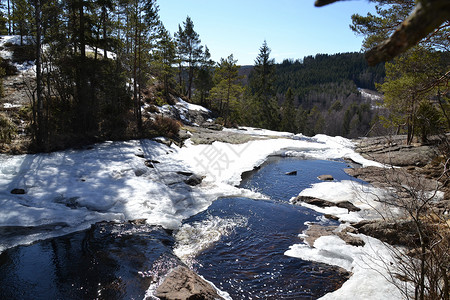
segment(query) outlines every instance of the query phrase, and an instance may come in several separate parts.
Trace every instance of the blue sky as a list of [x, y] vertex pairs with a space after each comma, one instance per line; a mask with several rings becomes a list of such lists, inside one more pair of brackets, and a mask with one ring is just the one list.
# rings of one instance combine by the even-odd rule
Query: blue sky
[[271, 55], [279, 64], [286, 58], [301, 58], [319, 53], [326, 53], [331, 54], [343, 52], [360, 51], [362, 41], [362, 37], [356, 35], [350, 30], [351, 16], [354, 12], [365, 15], [369, 12], [374, 12], [374, 5], [365, 0], [346, 1], [335, 3], [325, 7], [317, 8], [313, 6], [314, 0], [158, 0], [160, 18], [172, 35], [189, 15], [193, 21], [195, 31], [199, 34], [203, 45], [207, 45], [214, 60], [218, 61], [223, 57], [233, 54], [239, 65], [253, 65], [264, 39], [272, 50]]

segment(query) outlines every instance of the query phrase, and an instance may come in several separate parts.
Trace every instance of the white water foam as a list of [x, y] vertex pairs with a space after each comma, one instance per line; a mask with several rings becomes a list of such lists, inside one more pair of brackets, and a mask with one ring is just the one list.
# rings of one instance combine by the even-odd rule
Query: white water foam
[[224, 236], [228, 236], [238, 227], [243, 227], [247, 226], [248, 218], [241, 216], [237, 216], [233, 218], [221, 218], [217, 216], [209, 216], [208, 218], [200, 222], [194, 222], [190, 224], [184, 224], [178, 231], [175, 236], [176, 240], [176, 244], [174, 252], [182, 261], [190, 266], [197, 255], [206, 249], [210, 247]]

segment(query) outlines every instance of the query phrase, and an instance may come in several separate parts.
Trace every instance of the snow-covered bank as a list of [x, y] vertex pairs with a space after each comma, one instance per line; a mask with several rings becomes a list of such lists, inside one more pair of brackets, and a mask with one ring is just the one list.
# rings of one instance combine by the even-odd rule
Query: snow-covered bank
[[298, 244], [291, 246], [289, 250], [284, 253], [286, 255], [303, 259], [320, 262], [341, 267], [354, 274], [346, 281], [341, 288], [320, 298], [322, 300], [345, 300], [354, 298], [367, 300], [388, 299], [402, 299], [401, 291], [386, 279], [390, 277], [386, 271], [386, 266], [383, 264], [388, 262], [390, 257], [390, 252], [382, 242], [373, 238], [360, 234], [358, 236], [365, 242], [365, 246], [359, 247], [348, 245], [343, 240], [336, 236], [322, 236], [316, 240], [313, 247], [303, 244]]

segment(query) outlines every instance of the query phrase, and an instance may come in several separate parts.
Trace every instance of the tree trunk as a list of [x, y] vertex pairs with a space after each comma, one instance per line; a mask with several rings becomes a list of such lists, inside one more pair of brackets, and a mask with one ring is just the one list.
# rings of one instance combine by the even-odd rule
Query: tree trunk
[[36, 130], [37, 128], [36, 136], [37, 144], [40, 150], [42, 149], [44, 141], [44, 128], [42, 110], [43, 112], [42, 91], [42, 83], [41, 60], [41, 13], [40, 0], [35, 0], [35, 11], [36, 33], [36, 63], [35, 61], [36, 69], [36, 97], [37, 101], [36, 106], [37, 119], [37, 123]]

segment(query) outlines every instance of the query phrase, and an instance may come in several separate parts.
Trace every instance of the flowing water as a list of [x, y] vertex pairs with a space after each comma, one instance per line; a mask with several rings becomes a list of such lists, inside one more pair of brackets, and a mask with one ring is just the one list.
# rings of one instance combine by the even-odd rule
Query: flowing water
[[[319, 182], [317, 176], [328, 174], [338, 180], [353, 179], [342, 170], [348, 166], [345, 162], [309, 160], [302, 160], [291, 158], [273, 158], [259, 170], [245, 175], [240, 187], [252, 189], [269, 196], [271, 200], [256, 200], [244, 198], [228, 198], [218, 199], [205, 211], [185, 221], [184, 225], [178, 234], [178, 245], [176, 252], [183, 257], [201, 274], [222, 290], [228, 292], [233, 299], [315, 299], [340, 287], [347, 277], [336, 269], [326, 265], [289, 257], [283, 254], [291, 245], [300, 243], [299, 234], [306, 229], [305, 222], [318, 222], [327, 225], [336, 225], [337, 222], [328, 220], [310, 209], [289, 204], [289, 200], [312, 183]], [[297, 175], [289, 176], [285, 174], [297, 170]], [[205, 244], [199, 248], [199, 240]], [[189, 252], [189, 245], [195, 250]], [[214, 238], [220, 235], [220, 241]], [[195, 252], [201, 250], [199, 254]]]
[[[105, 222], [94, 225], [88, 230], [23, 246], [8, 249], [0, 254], [0, 299], [143, 299], [149, 285], [156, 282], [173, 266], [179, 263], [174, 252], [206, 279], [211, 281], [220, 289], [227, 292], [233, 299], [315, 299], [338, 288], [347, 279], [346, 275], [327, 265], [305, 261], [283, 255], [290, 245], [302, 242], [298, 236], [306, 227], [304, 223], [308, 221], [335, 224], [312, 210], [289, 204], [289, 199], [311, 184], [319, 181], [316, 176], [330, 173], [336, 180], [353, 179], [342, 171], [348, 165], [344, 162], [285, 159], [272, 159], [257, 171], [245, 174], [241, 186], [258, 191], [268, 196], [270, 200], [257, 200], [245, 198], [222, 198], [217, 200], [206, 210], [186, 220], [181, 228], [173, 234], [159, 227], [142, 224], [114, 224]], [[289, 176], [284, 173], [297, 171], [297, 175]]]

